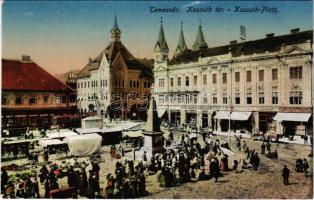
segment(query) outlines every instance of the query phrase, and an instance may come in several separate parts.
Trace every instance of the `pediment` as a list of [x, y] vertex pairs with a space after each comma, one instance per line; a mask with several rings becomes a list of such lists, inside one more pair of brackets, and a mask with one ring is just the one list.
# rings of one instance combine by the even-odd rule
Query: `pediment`
[[153, 70], [156, 71], [162, 71], [167, 69], [163, 66], [161, 65], [160, 65], [158, 66]]
[[212, 63], [216, 63], [220, 62], [220, 60], [216, 58], [210, 58], [207, 62], [208, 64]]
[[287, 54], [301, 53], [305, 52], [304, 49], [301, 48], [297, 46], [293, 46], [287, 49], [282, 53]]

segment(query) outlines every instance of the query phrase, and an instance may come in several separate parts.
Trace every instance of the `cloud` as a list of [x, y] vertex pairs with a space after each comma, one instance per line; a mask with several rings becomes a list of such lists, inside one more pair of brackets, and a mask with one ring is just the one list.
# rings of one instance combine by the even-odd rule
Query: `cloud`
[[183, 7], [187, 8], [187, 7], [200, 5], [205, 3], [201, 1], [193, 1], [188, 4], [183, 5]]

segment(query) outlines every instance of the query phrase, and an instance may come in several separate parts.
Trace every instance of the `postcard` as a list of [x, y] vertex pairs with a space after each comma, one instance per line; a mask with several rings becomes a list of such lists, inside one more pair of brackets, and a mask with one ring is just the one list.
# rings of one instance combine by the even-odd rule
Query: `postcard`
[[313, 199], [313, 106], [314, 102], [313, 37], [313, 2], [309, 0], [287, 0], [259, 1], [255, 0], [159, 1], [105, 1], [9, 1], [2, 1], [1, 126], [1, 198], [112, 199], [146, 198], [151, 199]]

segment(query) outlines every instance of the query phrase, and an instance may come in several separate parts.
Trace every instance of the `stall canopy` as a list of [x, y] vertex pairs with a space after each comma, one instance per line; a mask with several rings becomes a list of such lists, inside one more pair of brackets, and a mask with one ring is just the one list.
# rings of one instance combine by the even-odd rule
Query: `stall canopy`
[[63, 138], [71, 136], [75, 136], [79, 134], [76, 133], [71, 131], [64, 131], [60, 132], [56, 132], [47, 134], [47, 137], [50, 139], [59, 138]]
[[216, 119], [229, 119], [229, 111], [218, 111], [214, 117]]
[[277, 113], [273, 119], [276, 121], [287, 121], [304, 122], [308, 122], [311, 115], [311, 113]]
[[243, 121], [247, 121], [249, 118], [251, 114], [251, 112], [232, 112], [231, 115], [231, 120]]
[[102, 142], [102, 137], [95, 133], [93, 134], [80, 135], [74, 136], [66, 137], [64, 141], [68, 144], [68, 147], [71, 155], [74, 156], [86, 156], [91, 155], [100, 151]]
[[51, 139], [47, 140], [40, 140], [38, 144], [41, 146], [45, 147], [53, 145], [57, 145], [66, 144], [66, 143], [67, 142], [56, 139]]
[[123, 136], [127, 136], [131, 138], [136, 138], [145, 136], [143, 135], [141, 130], [137, 130], [139, 131], [128, 131], [122, 132]]

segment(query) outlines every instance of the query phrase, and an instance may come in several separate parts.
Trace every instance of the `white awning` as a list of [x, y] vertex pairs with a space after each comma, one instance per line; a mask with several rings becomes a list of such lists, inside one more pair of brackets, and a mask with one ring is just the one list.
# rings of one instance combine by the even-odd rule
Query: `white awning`
[[67, 142], [56, 139], [52, 139], [48, 140], [40, 140], [38, 144], [41, 146], [45, 147], [47, 146], [54, 145], [67, 144], [65, 143]]
[[70, 136], [74, 136], [78, 135], [77, 133], [70, 131], [66, 131], [64, 132], [60, 130], [60, 132], [55, 132], [47, 134], [47, 136], [49, 139], [62, 138]]
[[142, 130], [137, 130], [139, 131], [128, 131], [122, 132], [123, 134], [123, 136], [127, 136], [131, 138], [143, 137], [145, 135], [142, 134]]
[[229, 119], [229, 113], [231, 112], [227, 111], [218, 111], [214, 117], [216, 119]]
[[166, 110], [167, 109], [157, 109], [158, 115], [159, 119], [160, 118], [165, 114]]
[[287, 121], [304, 122], [308, 122], [311, 115], [311, 113], [277, 113], [275, 117], [273, 119], [276, 121]]
[[232, 112], [231, 115], [231, 120], [244, 121], [248, 120], [251, 114], [251, 112]]

